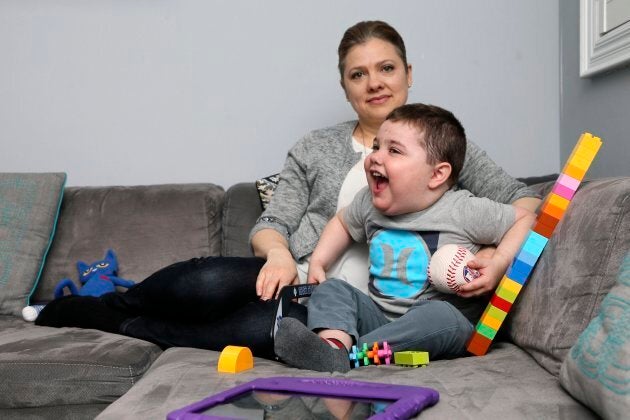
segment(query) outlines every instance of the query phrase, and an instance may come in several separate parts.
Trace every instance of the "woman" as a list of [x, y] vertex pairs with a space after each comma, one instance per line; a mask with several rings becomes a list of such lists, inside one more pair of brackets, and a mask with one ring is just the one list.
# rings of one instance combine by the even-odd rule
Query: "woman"
[[[251, 242], [256, 258], [210, 257], [177, 263], [159, 271], [124, 293], [111, 293], [98, 298], [71, 296], [51, 302], [38, 317], [37, 324], [57, 327], [68, 326], [100, 329], [151, 341], [163, 347], [184, 346], [220, 350], [228, 344], [248, 346], [256, 356], [274, 358], [273, 341], [269, 334], [275, 316], [273, 298], [281, 287], [304, 278], [308, 268], [308, 260], [326, 223], [340, 207], [348, 203], [359, 189], [366, 184], [362, 161], [371, 150], [372, 139], [388, 113], [406, 102], [412, 82], [412, 67], [407, 63], [404, 43], [397, 31], [383, 21], [359, 22], [345, 32], [338, 49], [341, 86], [359, 119], [311, 132], [290, 150], [274, 197], [252, 231]], [[470, 144], [459, 184], [477, 195], [533, 209], [539, 204], [534, 194], [499, 168], [475, 144]], [[361, 288], [367, 284], [367, 254], [364, 248], [354, 248], [344, 255], [328, 275], [344, 278]], [[494, 289], [503, 273], [489, 273], [492, 280], [486, 283], [470, 283], [453, 303], [473, 322], [483, 307], [475, 300], [462, 298], [482, 295]], [[307, 313], [302, 305], [293, 304], [288, 315], [304, 321]]]

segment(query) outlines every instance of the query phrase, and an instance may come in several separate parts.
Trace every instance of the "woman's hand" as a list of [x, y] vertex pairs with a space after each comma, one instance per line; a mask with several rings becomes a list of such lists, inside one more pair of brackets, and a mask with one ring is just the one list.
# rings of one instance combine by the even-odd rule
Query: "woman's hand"
[[492, 258], [481, 258], [477, 257], [466, 264], [470, 268], [479, 271], [481, 276], [475, 279], [469, 283], [461, 286], [457, 294], [462, 297], [469, 298], [484, 295], [493, 292], [506, 271], [509, 263], [505, 261], [501, 256], [495, 254]]
[[256, 293], [263, 300], [267, 300], [278, 297], [279, 292], [282, 287], [297, 282], [297, 267], [290, 252], [285, 248], [278, 248], [270, 250], [267, 254], [267, 260], [261, 269], [257, 278], [256, 289]]

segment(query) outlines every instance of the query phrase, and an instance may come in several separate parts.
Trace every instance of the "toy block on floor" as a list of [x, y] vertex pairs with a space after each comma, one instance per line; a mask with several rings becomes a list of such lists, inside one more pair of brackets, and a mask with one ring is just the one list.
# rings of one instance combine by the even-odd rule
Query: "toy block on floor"
[[584, 133], [577, 142], [554, 186], [541, 205], [537, 219], [507, 271], [506, 275], [502, 278], [467, 344], [467, 350], [474, 355], [481, 356], [486, 354], [501, 325], [505, 319], [522, 288], [526, 283], [532, 271], [556, 227], [562, 219], [579, 186], [601, 146], [601, 139], [589, 133]]
[[400, 352], [394, 352], [394, 363], [397, 365], [407, 366], [414, 367], [423, 366], [429, 364], [429, 353], [422, 351], [404, 351]]
[[224, 348], [219, 357], [217, 371], [225, 373], [236, 373], [253, 368], [254, 364], [253, 359], [253, 355], [250, 349], [246, 347], [234, 346], [229, 345]]

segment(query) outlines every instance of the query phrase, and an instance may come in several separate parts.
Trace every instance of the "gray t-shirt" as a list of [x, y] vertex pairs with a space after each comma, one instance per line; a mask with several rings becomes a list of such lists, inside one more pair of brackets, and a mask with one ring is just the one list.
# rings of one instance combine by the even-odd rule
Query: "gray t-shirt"
[[390, 217], [384, 215], [373, 207], [371, 193], [367, 187], [357, 193], [354, 200], [343, 212], [343, 218], [353, 239], [358, 242], [367, 242], [369, 246], [370, 266], [369, 293], [372, 298], [384, 311], [399, 315], [405, 313], [412, 304], [419, 299], [440, 298], [440, 293], [428, 283], [428, 266], [431, 256], [441, 245], [452, 244], [460, 245], [475, 253], [483, 245], [497, 244], [515, 221], [515, 211], [512, 206], [495, 202], [489, 199], [476, 197], [466, 190], [449, 190], [435, 203], [423, 211]]

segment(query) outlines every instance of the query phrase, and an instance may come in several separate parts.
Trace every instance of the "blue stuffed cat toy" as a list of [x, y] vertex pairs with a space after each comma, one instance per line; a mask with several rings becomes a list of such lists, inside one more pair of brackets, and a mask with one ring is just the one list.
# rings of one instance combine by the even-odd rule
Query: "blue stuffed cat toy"
[[88, 296], [93, 296], [97, 297], [116, 290], [116, 286], [120, 286], [128, 288], [136, 284], [132, 281], [117, 277], [118, 264], [116, 254], [110, 248], [107, 252], [103, 260], [97, 261], [90, 265], [81, 261], [76, 262], [80, 281], [83, 286], [79, 290], [72, 280], [67, 278], [60, 281], [55, 288], [54, 293], [55, 298], [59, 298], [64, 296], [64, 288], [67, 287], [72, 295]]

